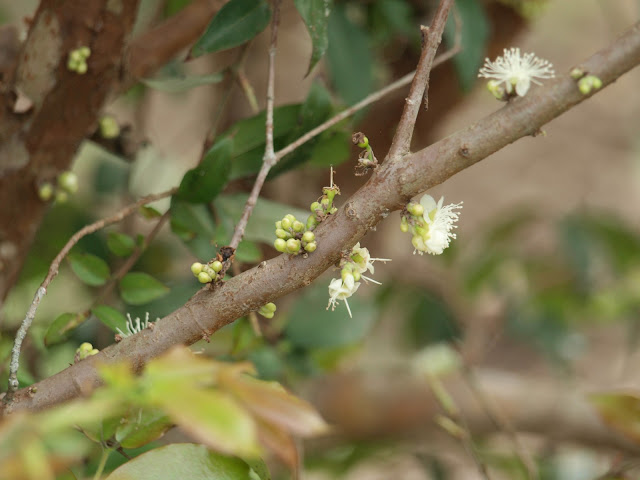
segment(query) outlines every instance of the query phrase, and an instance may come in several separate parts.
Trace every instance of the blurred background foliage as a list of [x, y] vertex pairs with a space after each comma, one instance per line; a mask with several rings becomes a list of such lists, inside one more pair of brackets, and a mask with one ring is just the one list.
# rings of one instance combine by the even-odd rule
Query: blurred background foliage
[[[392, 263], [375, 265], [383, 286], [365, 285], [350, 302], [353, 318], [343, 308], [327, 311], [329, 272], [305, 289], [279, 300], [274, 320], [260, 319], [261, 337], [248, 318], [240, 319], [191, 349], [225, 362], [252, 362], [260, 379], [279, 382], [304, 396], [317, 379], [346, 372], [387, 372], [429, 349], [447, 343], [463, 358], [466, 366], [499, 368], [530, 376], [562, 377], [607, 386], [628, 374], [638, 351], [640, 292], [640, 232], [637, 221], [638, 116], [621, 129], [624, 113], [640, 112], [638, 101], [625, 99], [631, 83], [620, 82], [621, 93], [608, 96], [584, 117], [609, 120], [592, 142], [608, 144], [608, 164], [590, 162], [581, 146], [591, 131], [590, 123], [552, 123], [547, 130], [563, 148], [552, 158], [537, 158], [546, 138], [520, 141], [521, 162], [508, 167], [501, 159], [492, 167], [477, 166], [436, 190], [452, 200], [465, 200], [457, 241], [439, 258], [415, 258], [394, 214], [363, 241], [375, 257], [394, 258]], [[87, 139], [73, 165], [81, 180], [80, 192], [68, 202], [55, 204], [46, 217], [20, 279], [0, 312], [0, 381], [6, 385], [8, 359], [15, 331], [53, 258], [75, 231], [143, 195], [183, 183], [179, 193], [137, 216], [82, 239], [72, 251], [44, 301], [25, 346], [19, 378], [25, 387], [72, 364], [77, 347], [85, 341], [100, 349], [112, 343], [118, 328], [125, 329], [127, 315], [154, 320], [175, 311], [201, 287], [187, 267], [194, 261], [206, 261], [229, 241], [264, 151], [264, 92], [267, 2], [255, 0], [241, 4], [258, 22], [223, 37], [201, 39], [192, 53], [203, 57], [175, 60], [153, 78], [143, 80], [107, 109], [121, 123], [118, 147]], [[417, 24], [426, 24], [435, 2], [377, 0], [332, 3], [325, 36], [307, 37], [309, 2], [285, 3], [279, 45], [274, 137], [276, 150], [413, 68], [420, 50]], [[609, 11], [595, 0], [578, 13], [554, 0], [456, 1], [463, 50], [451, 63], [433, 72], [428, 117], [419, 120], [416, 144], [421, 145], [498, 107], [477, 86], [476, 71], [485, 58], [521, 41], [548, 51], [563, 51], [561, 60], [546, 54], [562, 71], [606, 42], [607, 34], [623, 29], [625, 12], [638, 11], [635, 2], [622, 2]], [[273, 256], [273, 222], [290, 212], [302, 219], [329, 179], [329, 166], [338, 167], [337, 182], [343, 190], [338, 206], [363, 180], [352, 175], [351, 132], [363, 130], [381, 159], [392, 135], [403, 92], [341, 123], [291, 153], [273, 170], [236, 256], [241, 271]], [[54, 411], [31, 436], [19, 436], [24, 453], [16, 461], [34, 467], [20, 478], [45, 478], [48, 461], [59, 479], [90, 478], [100, 467], [108, 474], [128, 459], [120, 454], [103, 455], [113, 434], [128, 457], [174, 441], [202, 440], [189, 421], [143, 410], [158, 405], [135, 398], [113, 400], [114, 392], [138, 391], [115, 373], [105, 397], [79, 409], [90, 419], [106, 405], [117, 421], [134, 414], [151, 434], [125, 449], [127, 435], [101, 425], [98, 434], [62, 431]], [[418, 442], [398, 441], [392, 434], [368, 438], [339, 436], [312, 445], [305, 457], [310, 478], [426, 478], [439, 479], [476, 478], [471, 457], [461, 449], [429, 451]], [[593, 479], [608, 469], [607, 456], [598, 450], [549, 442], [530, 444], [541, 479]], [[106, 478], [156, 478], [149, 464], [189, 457], [192, 464], [213, 464], [228, 475], [203, 478], [270, 478], [261, 467], [192, 447], [161, 446], [157, 459], [147, 456]], [[509, 443], [476, 438], [474, 454], [499, 478], [530, 478]], [[141, 9], [138, 32], [180, 12], [189, 0], [144, 0]], [[563, 157], [576, 156], [587, 180], [559, 171], [556, 186], [528, 170], [535, 161], [551, 174]], [[1, 2], [2, 22], [16, 22], [35, 8], [35, 2]], [[585, 18], [605, 32], [582, 45], [571, 23]], [[622, 421], [638, 421], [634, 397], [626, 403], [615, 397], [615, 411], [622, 411]], [[207, 157], [196, 168], [203, 140], [210, 131], [217, 132]], [[242, 64], [259, 108], [233, 74]], [[146, 238], [168, 209], [170, 221], [147, 246]], [[451, 18], [445, 33], [445, 45], [452, 46], [457, 28]], [[140, 254], [124, 276], [113, 276], [131, 256]], [[568, 32], [535, 44], [559, 24]], [[623, 113], [605, 115], [623, 99], [630, 104]], [[161, 441], [155, 439], [173, 424], [180, 425]], [[246, 63], [237, 63], [248, 40]], [[615, 198], [601, 204], [602, 191]], [[494, 178], [495, 168], [512, 173]], [[274, 478], [288, 475], [276, 466]], [[210, 407], [202, 416], [220, 414]], [[613, 181], [628, 176], [628, 185]], [[280, 444], [275, 455], [289, 451]]]

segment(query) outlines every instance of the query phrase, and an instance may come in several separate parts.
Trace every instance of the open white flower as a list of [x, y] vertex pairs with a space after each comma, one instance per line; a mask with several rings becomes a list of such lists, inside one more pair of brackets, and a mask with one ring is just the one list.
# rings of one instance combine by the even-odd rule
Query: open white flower
[[332, 279], [329, 286], [329, 293], [330, 297], [327, 309], [331, 306], [332, 312], [338, 303], [338, 300], [344, 300], [350, 317], [352, 316], [347, 299], [356, 292], [360, 285], [360, 283], [356, 282], [352, 274], [347, 274], [340, 278]]
[[551, 64], [546, 60], [536, 57], [534, 53], [527, 53], [521, 56], [519, 48], [513, 48], [508, 49], [504, 49], [504, 55], [492, 62], [486, 57], [484, 66], [480, 70], [478, 76], [495, 80], [499, 83], [504, 83], [507, 93], [511, 94], [515, 88], [516, 95], [523, 96], [528, 92], [531, 82], [541, 85], [536, 79], [554, 78], [554, 71]]
[[[363, 274], [368, 271], [372, 274], [374, 273], [374, 268], [373, 263], [376, 261], [384, 262], [391, 261], [391, 259], [379, 258], [372, 258], [367, 248], [365, 247], [360, 247], [359, 241], [353, 248], [351, 254], [351, 258], [359, 273]], [[370, 281], [377, 284], [382, 284], [369, 277], [362, 275], [362, 278], [366, 281]]]
[[421, 255], [425, 252], [436, 255], [442, 254], [444, 250], [449, 246], [451, 239], [455, 239], [456, 235], [450, 231], [458, 226], [453, 224], [459, 219], [459, 213], [454, 211], [462, 208], [462, 203], [456, 204], [443, 205], [444, 196], [436, 203], [431, 195], [426, 194], [420, 199], [420, 204], [424, 209], [423, 218], [425, 223], [424, 228], [416, 228], [412, 239], [412, 243], [416, 251]]

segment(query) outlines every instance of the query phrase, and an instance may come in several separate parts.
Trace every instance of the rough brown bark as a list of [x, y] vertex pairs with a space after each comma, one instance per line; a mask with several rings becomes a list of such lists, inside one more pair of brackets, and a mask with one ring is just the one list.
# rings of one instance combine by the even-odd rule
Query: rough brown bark
[[[214, 289], [204, 288], [182, 307], [158, 322], [153, 330], [149, 329], [128, 338], [77, 364], [32, 386], [31, 393], [25, 388], [17, 392], [10, 408], [36, 410], [48, 407], [89, 392], [101, 382], [96, 368], [98, 364], [128, 361], [138, 370], [150, 359], [178, 344], [191, 344], [265, 304], [309, 284], [339, 259], [343, 251], [350, 248], [391, 211], [401, 208], [412, 197], [442, 182], [463, 169], [467, 168], [520, 138], [535, 133], [546, 123], [588, 98], [579, 92], [575, 81], [566, 72], [554, 81], [546, 82], [544, 87], [533, 90], [524, 98], [516, 98], [499, 110], [478, 122], [420, 151], [395, 161], [383, 164], [366, 184], [351, 197], [338, 212], [319, 225], [316, 231], [318, 249], [307, 258], [281, 255], [235, 277]], [[640, 63], [640, 22], [624, 33], [609, 47], [598, 52], [580, 66], [583, 70], [599, 77], [603, 83], [603, 88]], [[411, 248], [409, 237], [405, 248]]]
[[[13, 91], [4, 97], [0, 110], [0, 299], [4, 299], [8, 291], [15, 282], [48, 205], [38, 197], [38, 186], [44, 182], [54, 183], [58, 174], [69, 168], [74, 155], [81, 142], [94, 127], [107, 96], [119, 76], [124, 49], [136, 16], [138, 1], [106, 0], [79, 2], [72, 0], [42, 0], [33, 20], [29, 35], [21, 51], [15, 73], [14, 90], [26, 95], [33, 104], [33, 109], [23, 114], [17, 114], [12, 111]], [[69, 52], [82, 46], [91, 48], [87, 74], [81, 75], [68, 69], [66, 64]]]

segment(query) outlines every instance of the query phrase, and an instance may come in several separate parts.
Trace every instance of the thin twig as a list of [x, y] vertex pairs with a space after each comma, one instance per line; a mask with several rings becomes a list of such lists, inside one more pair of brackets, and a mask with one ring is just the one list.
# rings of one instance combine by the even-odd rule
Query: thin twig
[[430, 27], [421, 27], [423, 46], [421, 55], [411, 87], [409, 94], [405, 102], [405, 106], [390, 148], [387, 158], [393, 161], [409, 153], [411, 141], [415, 124], [422, 100], [428, 93], [429, 78], [435, 56], [436, 51], [441, 41], [442, 35], [449, 11], [454, 0], [441, 0]]
[[22, 343], [35, 316], [39, 305], [42, 299], [47, 294], [47, 289], [51, 282], [58, 274], [60, 265], [73, 246], [77, 244], [80, 239], [103, 228], [108, 225], [119, 222], [128, 216], [136, 212], [141, 206], [166, 197], [178, 192], [176, 187], [162, 193], [149, 195], [123, 208], [113, 215], [93, 223], [84, 227], [73, 235], [52, 262], [47, 275], [37, 291], [25, 317], [22, 322], [16, 336], [12, 352], [10, 365], [8, 387], [9, 394], [7, 396], [6, 401], [10, 401], [10, 394], [19, 388], [19, 382], [17, 378], [17, 373], [19, 366], [19, 359]]
[[236, 64], [232, 67], [232, 71], [234, 74], [236, 80], [240, 86], [252, 110], [253, 114], [259, 113], [259, 108], [254, 89], [246, 75], [244, 68], [245, 63], [251, 43], [250, 41], [245, 46]]
[[234, 249], [236, 249], [243, 237], [250, 216], [255, 206], [260, 192], [270, 170], [276, 162], [276, 157], [274, 153], [273, 136], [273, 119], [274, 97], [275, 71], [275, 58], [277, 50], [277, 34], [279, 23], [280, 11], [280, 0], [274, 0], [271, 33], [271, 38], [269, 52], [269, 66], [268, 75], [266, 121], [265, 129], [266, 131], [266, 143], [264, 156], [262, 165], [246, 203], [241, 217], [236, 227], [229, 246]]

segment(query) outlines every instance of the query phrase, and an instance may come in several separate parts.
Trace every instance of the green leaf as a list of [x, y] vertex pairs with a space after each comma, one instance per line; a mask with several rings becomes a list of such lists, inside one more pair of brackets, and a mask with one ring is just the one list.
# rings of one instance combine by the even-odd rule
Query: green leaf
[[142, 305], [165, 295], [169, 292], [169, 288], [164, 285], [157, 280], [146, 273], [138, 272], [132, 272], [125, 275], [120, 282], [120, 291], [123, 299], [126, 303], [134, 305]]
[[99, 286], [105, 284], [110, 275], [110, 270], [108, 264], [100, 258], [91, 254], [71, 254], [68, 257], [72, 270], [78, 277], [81, 280], [88, 285], [93, 286]]
[[336, 166], [341, 164], [348, 160], [350, 155], [351, 136], [347, 131], [341, 130], [330, 130], [319, 136], [318, 143], [314, 146], [310, 157], [309, 164], [314, 166], [323, 167]]
[[328, 293], [328, 287], [329, 281], [323, 284], [319, 284], [305, 290], [293, 306], [288, 323], [285, 328], [286, 336], [294, 345], [309, 348], [333, 348], [352, 344], [362, 340], [369, 331], [376, 317], [376, 308], [373, 302], [365, 300], [359, 295], [348, 299], [353, 318], [350, 318], [343, 300], [334, 311], [326, 310], [329, 298]]
[[200, 75], [180, 75], [146, 79], [141, 79], [141, 82], [148, 87], [168, 93], [178, 93], [183, 92], [198, 86], [209, 85], [221, 82], [224, 78], [224, 74], [220, 72], [219, 73]]
[[159, 217], [162, 215], [158, 210], [152, 207], [145, 205], [144, 205], [140, 207], [139, 211], [142, 216], [147, 219], [151, 219]]
[[[332, 112], [332, 103], [330, 93], [319, 83], [315, 82], [311, 87], [309, 93], [298, 114], [297, 125], [289, 134], [286, 143], [290, 143], [297, 139], [329, 118]], [[293, 152], [281, 159], [279, 163], [270, 171], [269, 178], [273, 178], [283, 172], [291, 169], [309, 159], [314, 146], [319, 139], [316, 137], [302, 145]]]
[[209, 203], [220, 193], [226, 184], [229, 178], [231, 166], [231, 154], [233, 147], [233, 142], [230, 138], [226, 137], [215, 143], [205, 155], [200, 165], [186, 172], [180, 184], [178, 192], [176, 196], [181, 200], [193, 203]]
[[196, 444], [178, 443], [158, 448], [142, 454], [134, 458], [111, 473], [106, 480], [201, 480], [251, 480], [250, 469], [248, 464], [237, 458], [225, 456], [217, 453], [209, 452], [205, 446]]
[[195, 204], [183, 201], [173, 197], [171, 201], [171, 227], [173, 232], [180, 237], [194, 255], [201, 260], [213, 258], [217, 249], [213, 243], [217, 229], [208, 207], [202, 204]]
[[62, 342], [67, 339], [71, 331], [81, 324], [86, 318], [84, 315], [75, 313], [63, 313], [54, 320], [48, 328], [44, 338], [44, 342], [47, 346]]
[[328, 44], [328, 19], [331, 7], [331, 0], [294, 0], [294, 3], [306, 26], [312, 41], [312, 53], [308, 69], [306, 74], [307, 76], [327, 50]]
[[245, 241], [240, 242], [236, 251], [236, 259], [241, 262], [251, 263], [255, 263], [259, 262], [262, 258], [262, 254], [260, 250], [256, 244], [247, 240], [243, 240]]
[[[456, 6], [461, 22], [461, 34], [462, 50], [452, 58], [457, 72], [461, 87], [465, 91], [469, 91], [477, 80], [477, 73], [483, 62], [489, 37], [490, 29], [484, 6], [479, 0], [456, 0]], [[453, 47], [456, 29], [453, 15], [449, 15], [443, 36], [448, 46]]]
[[191, 52], [193, 58], [204, 54], [227, 49], [240, 45], [250, 40], [265, 29], [271, 18], [271, 10], [266, 0], [232, 0], [225, 4], [209, 25], [204, 33], [194, 46]]
[[333, 83], [336, 89], [345, 103], [351, 105], [361, 100], [373, 90], [373, 60], [369, 40], [365, 31], [359, 26], [351, 22], [347, 16], [343, 5], [336, 5], [329, 19], [329, 36], [330, 40], [327, 53], [328, 62]]
[[107, 245], [110, 251], [116, 255], [120, 257], [126, 257], [130, 255], [134, 250], [136, 246], [136, 242], [131, 236], [124, 234], [116, 232], [110, 232], [107, 237]]
[[163, 411], [158, 409], [142, 409], [129, 416], [124, 423], [120, 422], [115, 434], [115, 438], [121, 447], [129, 449], [134, 448], [138, 448], [160, 437], [174, 424]]
[[[261, 198], [259, 198], [254, 209], [245, 231], [245, 239], [252, 241], [261, 242], [272, 244], [275, 239], [275, 228], [274, 224], [277, 220], [281, 220], [286, 214], [291, 213], [300, 221], [305, 223], [310, 212]], [[215, 207], [222, 221], [232, 226], [235, 225], [240, 218], [246, 202], [248, 195], [240, 192], [239, 194], [221, 195], [215, 200]]]
[[117, 310], [106, 305], [99, 305], [91, 309], [92, 313], [105, 325], [113, 331], [117, 333], [119, 328], [122, 331], [126, 332], [127, 328], [126, 329], [127, 320], [124, 315]]

